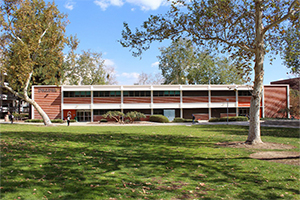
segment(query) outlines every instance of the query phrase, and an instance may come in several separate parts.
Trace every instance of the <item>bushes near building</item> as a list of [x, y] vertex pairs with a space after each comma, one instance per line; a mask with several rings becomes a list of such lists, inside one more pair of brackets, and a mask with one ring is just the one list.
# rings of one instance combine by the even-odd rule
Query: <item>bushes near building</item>
[[[228, 117], [228, 121], [248, 121], [248, 118], [243, 116], [240, 116], [236, 117]], [[208, 121], [211, 122], [225, 122], [227, 121], [227, 117], [223, 117], [221, 118], [212, 118]]]
[[169, 120], [166, 116], [160, 115], [152, 115], [151, 117], [150, 115], [149, 121], [154, 122], [168, 123], [169, 121]]

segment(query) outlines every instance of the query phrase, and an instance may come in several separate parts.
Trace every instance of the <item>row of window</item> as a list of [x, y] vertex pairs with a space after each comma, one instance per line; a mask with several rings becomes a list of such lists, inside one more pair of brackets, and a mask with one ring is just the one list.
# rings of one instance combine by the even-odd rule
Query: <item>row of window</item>
[[[94, 97], [121, 97], [121, 91], [94, 91], [93, 94]], [[151, 92], [149, 91], [124, 91], [123, 94], [124, 97], [151, 97]], [[64, 97], [91, 97], [91, 91], [64, 91]], [[153, 91], [153, 95], [154, 97], [171, 96], [180, 96], [180, 91]], [[208, 91], [183, 91], [183, 96], [208, 96]], [[233, 91], [211, 91], [211, 95], [214, 96], [235, 96], [235, 92]], [[238, 91], [238, 96], [251, 96], [251, 91]]]

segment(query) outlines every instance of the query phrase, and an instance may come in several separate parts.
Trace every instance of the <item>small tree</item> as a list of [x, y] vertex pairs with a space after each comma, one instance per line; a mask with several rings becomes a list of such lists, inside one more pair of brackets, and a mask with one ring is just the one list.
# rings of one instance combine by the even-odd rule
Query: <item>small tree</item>
[[104, 118], [108, 118], [113, 119], [117, 122], [120, 122], [118, 123], [122, 122], [123, 116], [124, 118], [124, 113], [119, 111], [108, 111], [106, 114], [102, 115]]
[[144, 114], [140, 112], [135, 111], [131, 111], [131, 112], [126, 113], [125, 117], [128, 117], [130, 121], [130, 123], [134, 123], [133, 122], [142, 118], [146, 118], [145, 114]]

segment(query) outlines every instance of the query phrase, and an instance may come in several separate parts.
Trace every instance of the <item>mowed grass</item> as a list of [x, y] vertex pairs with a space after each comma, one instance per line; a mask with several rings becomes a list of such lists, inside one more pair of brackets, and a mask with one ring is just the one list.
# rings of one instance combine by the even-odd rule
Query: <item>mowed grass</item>
[[[1, 199], [145, 199], [286, 199], [299, 199], [300, 167], [248, 158], [250, 154], [261, 150], [238, 148], [227, 148], [214, 145], [219, 142], [232, 141], [245, 141], [248, 133], [248, 127], [223, 125], [217, 126], [120, 126], [67, 127], [63, 126], [48, 127], [28, 125], [5, 125], [1, 124]], [[262, 139], [266, 142], [273, 142], [293, 145], [297, 148], [288, 151], [299, 151], [299, 129], [279, 128], [262, 128]]]

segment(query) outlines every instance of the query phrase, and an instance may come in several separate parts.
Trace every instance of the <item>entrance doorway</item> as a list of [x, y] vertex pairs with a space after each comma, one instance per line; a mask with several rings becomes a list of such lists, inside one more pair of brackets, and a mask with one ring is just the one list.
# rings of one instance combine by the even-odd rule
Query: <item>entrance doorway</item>
[[77, 121], [80, 122], [90, 122], [91, 120], [91, 111], [89, 110], [77, 110], [76, 114], [77, 116]]
[[175, 117], [175, 110], [164, 110], [164, 116], [165, 116], [170, 120], [168, 121], [173, 121]]

